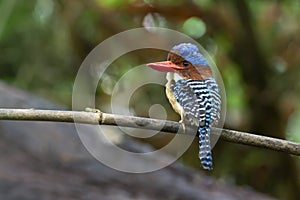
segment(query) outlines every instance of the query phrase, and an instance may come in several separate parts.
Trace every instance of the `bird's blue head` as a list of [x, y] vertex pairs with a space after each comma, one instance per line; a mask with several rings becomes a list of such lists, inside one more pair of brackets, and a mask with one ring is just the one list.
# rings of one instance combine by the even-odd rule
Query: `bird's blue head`
[[204, 57], [199, 51], [198, 47], [196, 45], [189, 43], [182, 43], [175, 46], [170, 51], [180, 56], [186, 60], [187, 61], [194, 65], [200, 65], [207, 66], [209, 65], [207, 61]]
[[150, 67], [156, 70], [168, 72], [173, 72], [178, 73], [182, 77], [186, 79], [195, 79], [200, 80], [208, 78], [212, 76], [211, 70], [207, 61], [204, 57], [199, 51], [196, 45], [189, 43], [182, 43], [174, 46], [171, 50], [168, 55], [167, 61], [158, 62], [146, 64]]

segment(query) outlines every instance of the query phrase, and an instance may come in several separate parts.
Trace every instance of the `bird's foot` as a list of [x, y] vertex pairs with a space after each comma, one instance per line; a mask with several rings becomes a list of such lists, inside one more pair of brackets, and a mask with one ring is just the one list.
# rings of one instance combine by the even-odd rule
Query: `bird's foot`
[[88, 107], [86, 108], [85, 109], [86, 112], [101, 113], [102, 112], [98, 109]]
[[180, 120], [179, 122], [181, 125], [180, 129], [181, 129], [184, 134], [186, 133], [186, 126], [184, 122], [182, 121], [184, 120]]

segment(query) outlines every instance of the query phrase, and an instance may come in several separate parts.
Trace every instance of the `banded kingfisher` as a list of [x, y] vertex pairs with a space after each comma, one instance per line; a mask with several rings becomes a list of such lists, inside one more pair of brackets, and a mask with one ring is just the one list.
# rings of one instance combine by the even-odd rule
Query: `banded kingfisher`
[[213, 77], [212, 71], [207, 61], [199, 51], [196, 45], [189, 43], [181, 43], [172, 48], [167, 57], [167, 61], [157, 62], [147, 64], [147, 66], [160, 71], [167, 72], [166, 96], [173, 108], [181, 117], [180, 123], [186, 124], [197, 126], [197, 134], [199, 134], [199, 158], [203, 168], [207, 170], [212, 170], [213, 166], [210, 140], [211, 126], [217, 124], [220, 118], [221, 102], [218, 85]]

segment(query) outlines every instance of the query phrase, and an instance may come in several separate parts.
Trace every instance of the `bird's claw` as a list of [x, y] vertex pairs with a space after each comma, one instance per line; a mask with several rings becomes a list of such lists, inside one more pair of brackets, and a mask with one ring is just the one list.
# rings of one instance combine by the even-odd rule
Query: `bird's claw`
[[186, 126], [184, 122], [182, 121], [184, 120], [180, 120], [179, 123], [181, 124], [182, 130], [185, 134], [186, 131]]
[[86, 108], [85, 109], [86, 112], [101, 113], [102, 112], [98, 109], [88, 107]]

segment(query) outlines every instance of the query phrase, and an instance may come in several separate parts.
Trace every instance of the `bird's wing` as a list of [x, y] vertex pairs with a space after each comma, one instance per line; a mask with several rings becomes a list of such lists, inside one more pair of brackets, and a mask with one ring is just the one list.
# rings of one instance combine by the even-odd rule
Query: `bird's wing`
[[[177, 102], [183, 107], [184, 113], [188, 121], [195, 125], [199, 124], [199, 119], [205, 119], [205, 113], [209, 112], [211, 115], [211, 124], [217, 124], [220, 118], [221, 100], [218, 86], [216, 82], [213, 78], [209, 78], [201, 81], [195, 80], [187, 80], [183, 79], [178, 81], [172, 81], [171, 85], [171, 89]], [[210, 107], [211, 105], [211, 109], [207, 109]]]
[[220, 117], [219, 111], [221, 102], [217, 84], [213, 79], [207, 79], [199, 81], [197, 80], [186, 80], [182, 79], [182, 80], [172, 82], [171, 88], [178, 103], [182, 106], [185, 113], [186, 121], [188, 121], [192, 124], [198, 126], [199, 140], [199, 157], [201, 161], [202, 165], [204, 169], [212, 169], [212, 158], [210, 142], [210, 130], [213, 123], [217, 122]]
[[208, 88], [210, 94], [212, 98], [212, 112], [211, 110], [212, 120], [214, 125], [217, 125], [220, 119], [221, 111], [221, 99], [219, 91], [219, 88], [214, 78], [211, 78], [203, 80], [205, 81]]
[[[173, 92], [174, 96], [176, 100], [182, 108], [184, 112], [184, 115], [185, 119], [181, 119], [189, 123], [196, 126], [200, 125], [199, 124], [199, 119], [202, 117], [206, 117], [204, 116], [205, 112], [205, 108], [202, 102], [197, 103], [199, 100], [198, 96], [197, 96], [193, 90], [193, 89], [189, 84], [189, 80], [187, 80], [181, 79], [183, 80], [176, 81], [172, 81], [171, 85], [171, 89]], [[202, 116], [200, 116], [200, 113], [202, 113]]]

